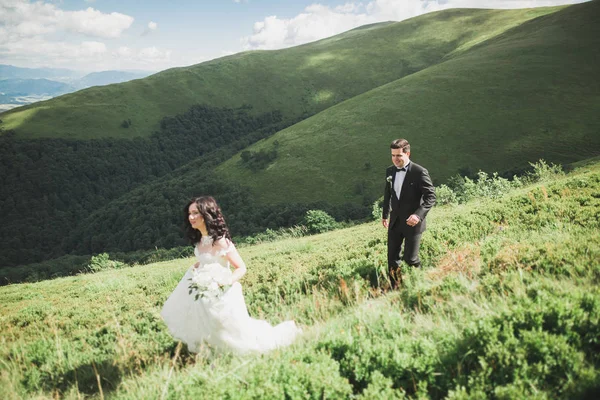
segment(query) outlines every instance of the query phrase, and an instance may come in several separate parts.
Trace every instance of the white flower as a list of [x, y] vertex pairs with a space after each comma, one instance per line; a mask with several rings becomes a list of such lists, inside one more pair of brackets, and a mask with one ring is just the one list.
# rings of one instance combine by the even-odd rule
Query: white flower
[[230, 269], [217, 263], [212, 263], [210, 264], [206, 264], [194, 269], [189, 287], [189, 294], [194, 295], [196, 299], [204, 297], [207, 298], [219, 298], [228, 290], [232, 283], [232, 274]]
[[393, 188], [392, 184], [393, 185], [392, 181], [393, 179], [391, 175], [386, 177], [386, 181], [389, 183], [390, 189], [394, 189]]

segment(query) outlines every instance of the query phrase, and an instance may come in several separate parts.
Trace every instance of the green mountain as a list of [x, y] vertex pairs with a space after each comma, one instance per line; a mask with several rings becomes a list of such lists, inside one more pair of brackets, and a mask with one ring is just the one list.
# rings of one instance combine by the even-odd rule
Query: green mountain
[[4, 220], [0, 227], [0, 266], [20, 265], [69, 254], [129, 251], [180, 246], [180, 207], [191, 195], [215, 194], [225, 211], [235, 236], [298, 223], [307, 209], [320, 208], [340, 219], [359, 219], [369, 215], [370, 204], [381, 195], [383, 170], [389, 163], [389, 141], [402, 136], [412, 141], [414, 161], [427, 166], [438, 184], [458, 172], [467, 174], [482, 170], [512, 173], [541, 158], [554, 162], [569, 163], [600, 153], [598, 110], [600, 90], [595, 67], [598, 55], [600, 0], [573, 6], [522, 10], [446, 10], [401, 22], [370, 25], [331, 38], [285, 50], [244, 53], [185, 68], [171, 69], [137, 81], [88, 89], [2, 114], [0, 127], [6, 130], [0, 137], [0, 210]]
[[[125, 82], [131, 80], [145, 77], [153, 73], [149, 71], [105, 71], [89, 73], [84, 76], [82, 72], [67, 70], [42, 68], [36, 69], [20, 68], [8, 65], [0, 65], [0, 112], [48, 99], [61, 95], [74, 92], [80, 89], [94, 86]], [[27, 78], [31, 75], [35, 78]]]
[[[221, 178], [248, 186], [259, 203], [273, 204], [288, 201], [287, 194], [292, 193], [297, 201], [310, 201], [317, 198], [328, 202], [361, 201], [364, 192], [372, 195], [382, 191], [385, 166], [390, 165], [389, 144], [394, 138], [405, 137], [412, 143], [412, 160], [427, 167], [435, 181], [441, 183], [454, 174], [480, 170], [505, 172], [516, 171], [541, 158], [557, 163], [568, 163], [600, 154], [600, 82], [597, 65], [600, 55], [600, 1], [573, 6], [523, 23], [466, 50], [454, 52], [437, 64], [348, 100], [299, 123], [247, 149], [250, 153], [277, 148], [277, 158], [261, 171], [249, 169], [238, 155], [217, 168]], [[477, 23], [492, 11], [459, 11], [463, 15], [461, 26]], [[460, 22], [456, 12], [437, 14]]]
[[[600, 154], [599, 117], [600, 88], [593, 61], [597, 57], [600, 37], [595, 21], [600, 14], [600, 1], [571, 7], [528, 21], [501, 34], [457, 51], [438, 64], [350, 99], [296, 124], [244, 150], [215, 168], [213, 162], [208, 168], [199, 160], [135, 190], [89, 215], [70, 235], [71, 246], [83, 254], [108, 249], [114, 252], [124, 248], [118, 242], [140, 238], [132, 233], [139, 229], [145, 231], [149, 242], [166, 246], [165, 237], [178, 229], [179, 204], [194, 194], [207, 193], [217, 196], [228, 216], [235, 234], [247, 234], [266, 228], [297, 224], [307, 209], [316, 208], [325, 210], [339, 219], [356, 219], [368, 215], [370, 204], [382, 194], [384, 169], [389, 163], [389, 142], [403, 135], [411, 140], [414, 161], [427, 166], [438, 184], [456, 173], [474, 173], [480, 170], [504, 172], [508, 175], [525, 170], [531, 162], [543, 159], [566, 164]], [[483, 16], [497, 15], [497, 11], [457, 10], [450, 12], [454, 22], [466, 25], [467, 15], [481, 23]], [[102, 234], [102, 246], [94, 246], [91, 242], [98, 227]], [[137, 216], [141, 213], [152, 217], [141, 221]], [[427, 16], [439, 18], [448, 14], [442, 13]], [[183, 199], [173, 206], [173, 199]]]
[[[356, 95], [437, 64], [450, 54], [466, 48], [537, 16], [553, 12], [556, 8], [502, 11], [454, 10], [431, 14], [398, 23], [387, 23], [371, 25], [316, 42], [285, 50], [246, 52], [184, 68], [174, 68], [143, 79], [106, 87], [96, 87], [16, 109], [3, 114], [1, 128], [16, 131], [19, 137], [63, 137], [84, 139], [112, 137], [150, 136], [158, 127], [162, 117], [180, 114], [196, 104], [204, 104], [216, 107], [238, 107], [250, 103], [257, 114], [278, 110], [287, 118], [296, 119], [303, 115], [315, 113]], [[131, 127], [126, 130], [121, 128], [122, 120], [132, 120]]]

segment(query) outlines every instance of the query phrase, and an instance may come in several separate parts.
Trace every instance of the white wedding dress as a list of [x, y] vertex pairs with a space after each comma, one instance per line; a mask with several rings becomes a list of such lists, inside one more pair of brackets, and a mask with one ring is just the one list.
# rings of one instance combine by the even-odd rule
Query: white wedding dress
[[[230, 351], [237, 354], [262, 353], [291, 344], [301, 331], [293, 321], [286, 321], [276, 326], [271, 326], [267, 321], [254, 319], [249, 316], [240, 284], [236, 282], [218, 298], [206, 297], [196, 298], [195, 293], [190, 294], [190, 285], [194, 267], [192, 266], [185, 274], [164, 305], [161, 314], [171, 334], [177, 339], [187, 344], [189, 351], [198, 353], [203, 342], [224, 353]], [[231, 269], [226, 256], [235, 247], [230, 241], [229, 248], [221, 250], [212, 245], [212, 238], [205, 237], [196, 245], [194, 252], [199, 262], [199, 268], [217, 263], [223, 268]]]

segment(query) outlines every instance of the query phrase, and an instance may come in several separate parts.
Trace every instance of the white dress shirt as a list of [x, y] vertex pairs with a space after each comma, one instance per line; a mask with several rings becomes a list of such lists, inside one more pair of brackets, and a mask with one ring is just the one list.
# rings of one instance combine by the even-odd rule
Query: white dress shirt
[[[398, 199], [400, 199], [401, 191], [404, 180], [406, 176], [406, 170], [404, 171], [397, 171], [395, 176], [394, 185], [394, 190], [396, 193]], [[407, 168], [410, 163], [409, 161], [403, 168]]]

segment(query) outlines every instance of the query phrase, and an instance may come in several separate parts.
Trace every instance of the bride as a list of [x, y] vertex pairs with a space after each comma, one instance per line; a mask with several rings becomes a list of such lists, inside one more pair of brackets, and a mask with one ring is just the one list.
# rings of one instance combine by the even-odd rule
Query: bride
[[187, 344], [189, 351], [196, 353], [200, 351], [201, 345], [205, 343], [220, 351], [242, 354], [254, 352], [260, 353], [291, 344], [301, 331], [293, 321], [287, 321], [273, 327], [267, 321], [254, 319], [249, 316], [239, 281], [246, 272], [246, 267], [232, 241], [221, 211], [214, 198], [207, 196], [196, 198], [189, 202], [185, 209], [187, 216], [185, 224], [187, 237], [195, 246], [194, 251], [197, 261], [185, 274], [164, 305], [161, 314], [171, 334], [177, 339]]

